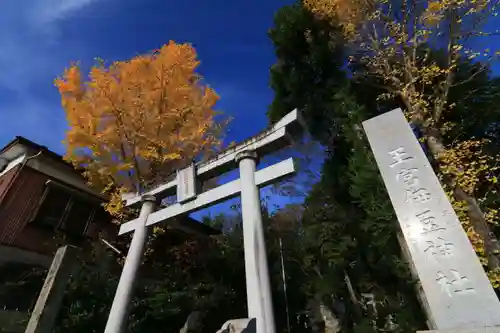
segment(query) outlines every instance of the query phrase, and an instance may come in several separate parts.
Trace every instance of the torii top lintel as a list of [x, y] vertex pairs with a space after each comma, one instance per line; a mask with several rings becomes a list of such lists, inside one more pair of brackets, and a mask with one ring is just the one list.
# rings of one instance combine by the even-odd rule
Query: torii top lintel
[[[290, 143], [290, 139], [303, 131], [305, 127], [302, 119], [298, 110], [296, 108], [282, 118], [271, 127], [251, 138], [222, 152], [216, 156], [206, 161], [197, 162], [195, 166], [196, 177], [201, 180], [211, 178], [220, 175], [237, 167], [235, 159], [236, 155], [241, 152], [247, 150], [252, 150], [257, 152], [259, 156], [263, 156], [281, 149]], [[153, 195], [158, 199], [162, 199], [170, 195], [174, 194], [177, 184], [176, 178], [141, 194], [131, 193], [123, 195], [122, 199], [126, 201], [126, 206], [132, 206], [140, 203], [143, 195]]]

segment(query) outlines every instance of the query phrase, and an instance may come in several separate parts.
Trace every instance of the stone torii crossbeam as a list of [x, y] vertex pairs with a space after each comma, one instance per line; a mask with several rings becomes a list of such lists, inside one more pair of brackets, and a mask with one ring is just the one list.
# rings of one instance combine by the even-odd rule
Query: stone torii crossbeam
[[[149, 226], [166, 221], [176, 216], [187, 214], [235, 197], [241, 193], [241, 200], [244, 243], [248, 317], [256, 319], [257, 333], [275, 333], [275, 328], [263, 225], [261, 212], [259, 188], [277, 181], [295, 173], [294, 163], [292, 158], [277, 163], [258, 171], [256, 169], [259, 158], [288, 146], [292, 138], [304, 129], [304, 125], [296, 108], [280, 120], [269, 129], [233, 147], [206, 161], [193, 164], [178, 172], [174, 179], [144, 193], [123, 196], [127, 206], [142, 205], [139, 217], [123, 224], [120, 229], [119, 235], [134, 232], [104, 333], [122, 333], [126, 325], [129, 307], [137, 274], [145, 249]], [[201, 193], [198, 192], [200, 182], [216, 177], [237, 168], [240, 172], [240, 178]], [[177, 203], [156, 211], [156, 203], [163, 199], [177, 193]]]

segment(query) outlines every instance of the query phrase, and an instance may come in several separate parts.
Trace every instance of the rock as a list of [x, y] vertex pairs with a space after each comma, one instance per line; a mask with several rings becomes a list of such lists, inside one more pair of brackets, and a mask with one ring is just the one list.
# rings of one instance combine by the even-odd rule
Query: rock
[[201, 313], [198, 311], [193, 311], [188, 317], [183, 328], [181, 329], [180, 333], [187, 333], [195, 331], [199, 326], [199, 321]]
[[250, 319], [246, 318], [244, 319], [236, 319], [230, 320], [224, 323], [222, 327], [217, 333], [256, 333], [256, 322], [255, 318]]

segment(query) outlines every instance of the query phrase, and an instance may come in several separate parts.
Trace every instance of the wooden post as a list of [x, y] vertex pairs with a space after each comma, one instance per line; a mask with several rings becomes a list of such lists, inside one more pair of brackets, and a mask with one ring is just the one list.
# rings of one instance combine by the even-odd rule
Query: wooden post
[[28, 324], [25, 333], [51, 333], [63, 299], [65, 288], [69, 278], [78, 252], [78, 248], [71, 246], [63, 246], [57, 250], [35, 306], [33, 310]]

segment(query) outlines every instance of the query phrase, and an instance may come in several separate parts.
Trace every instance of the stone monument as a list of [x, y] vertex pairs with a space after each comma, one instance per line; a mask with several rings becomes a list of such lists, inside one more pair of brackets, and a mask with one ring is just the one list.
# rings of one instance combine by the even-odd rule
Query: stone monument
[[363, 126], [399, 222], [403, 236], [412, 264], [421, 284], [427, 305], [425, 306], [431, 329], [438, 329], [431, 332], [478, 332], [500, 332], [496, 326], [500, 326], [500, 303], [453, 208], [441, 186], [424, 152], [405, 118], [400, 108], [363, 122]]

